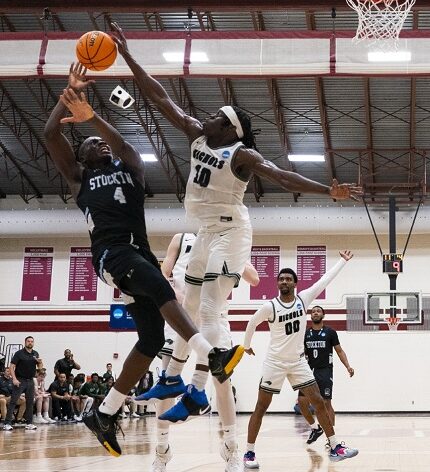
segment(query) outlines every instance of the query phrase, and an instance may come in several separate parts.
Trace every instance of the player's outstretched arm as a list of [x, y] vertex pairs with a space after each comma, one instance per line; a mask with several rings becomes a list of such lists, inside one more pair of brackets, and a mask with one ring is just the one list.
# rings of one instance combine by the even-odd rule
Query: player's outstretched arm
[[325, 194], [331, 196], [332, 198], [341, 200], [348, 199], [358, 200], [362, 193], [362, 188], [354, 184], [339, 184], [335, 178], [330, 187], [302, 176], [297, 173], [284, 170], [278, 167], [273, 163], [264, 159], [256, 150], [248, 149], [240, 149], [237, 154], [235, 160], [235, 169], [245, 169], [246, 171], [268, 180], [273, 183], [277, 184], [287, 191], [295, 193], [304, 193]]
[[117, 45], [118, 50], [132, 71], [141, 93], [153, 103], [161, 114], [174, 126], [183, 132], [189, 137], [190, 141], [194, 141], [198, 137], [202, 135], [202, 126], [200, 122], [186, 114], [182, 109], [173, 102], [162, 85], [144, 70], [135, 60], [129, 51], [126, 39], [121, 28], [116, 22], [112, 22], [111, 26], [115, 34], [113, 39]]
[[245, 334], [243, 345], [247, 354], [256, 355], [251, 347], [252, 338], [258, 325], [267, 320], [273, 319], [274, 313], [274, 309], [272, 303], [268, 302], [263, 305], [262, 307], [257, 310], [248, 322]]

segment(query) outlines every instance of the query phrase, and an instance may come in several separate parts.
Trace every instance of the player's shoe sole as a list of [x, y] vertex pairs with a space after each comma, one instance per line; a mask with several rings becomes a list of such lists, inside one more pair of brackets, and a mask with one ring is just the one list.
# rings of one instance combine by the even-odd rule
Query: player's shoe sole
[[94, 409], [84, 416], [82, 421], [92, 432], [100, 443], [107, 451], [110, 454], [114, 457], [119, 457], [121, 454], [121, 449], [116, 439], [116, 433], [119, 428], [117, 421], [117, 415], [110, 416], [101, 414]]
[[215, 376], [220, 383], [225, 382], [232, 374], [235, 368], [242, 358], [245, 351], [244, 347], [240, 345], [237, 345], [228, 350], [213, 348], [208, 355], [209, 361], [209, 367], [213, 376]]

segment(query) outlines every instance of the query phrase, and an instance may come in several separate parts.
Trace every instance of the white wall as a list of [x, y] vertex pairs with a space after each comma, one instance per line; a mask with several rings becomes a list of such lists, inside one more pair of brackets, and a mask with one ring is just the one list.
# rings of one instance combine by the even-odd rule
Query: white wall
[[[357, 374], [350, 380], [341, 363], [336, 358], [335, 369], [334, 404], [339, 411], [421, 411], [429, 409], [430, 378], [426, 371], [430, 347], [430, 332], [393, 332], [368, 333], [339, 332], [340, 340]], [[112, 289], [99, 282], [97, 302], [67, 302], [67, 293], [69, 250], [71, 246], [84, 246], [88, 244], [88, 238], [45, 238], [16, 238], [0, 239], [0, 312], [12, 308], [18, 310], [41, 309], [40, 317], [47, 310], [87, 308], [106, 310], [112, 299]], [[356, 256], [327, 290], [326, 300], [320, 303], [326, 307], [345, 308], [345, 295], [372, 291], [386, 291], [389, 287], [388, 277], [381, 273], [381, 262], [373, 235], [355, 235], [351, 233], [340, 235], [327, 235], [317, 232], [295, 235], [254, 236], [254, 244], [281, 245], [281, 266], [296, 267], [296, 246], [304, 244], [327, 245], [327, 266], [331, 267], [337, 259], [339, 249], [352, 249]], [[106, 363], [112, 361], [116, 372], [120, 372], [122, 362], [136, 340], [134, 333], [96, 332], [62, 332], [34, 332], [36, 347], [44, 358], [46, 367], [52, 371], [55, 361], [61, 357], [65, 348], [70, 347], [85, 373], [103, 372]], [[20, 303], [23, 256], [23, 247], [36, 246], [55, 246], [51, 304]], [[256, 332], [254, 340], [255, 359], [246, 357], [238, 367], [233, 380], [238, 392], [238, 410], [252, 411], [255, 403], [262, 362], [269, 334], [268, 332]], [[398, 277], [398, 290], [430, 292], [428, 270], [430, 238], [425, 234], [413, 234], [404, 264], [404, 273]], [[271, 411], [291, 411], [296, 396], [286, 384], [283, 392], [273, 400]], [[231, 308], [244, 308], [255, 309], [260, 304], [248, 300], [249, 288], [242, 284], [234, 293]], [[163, 255], [171, 237], [150, 237], [153, 250], [159, 256]], [[4, 333], [8, 342], [21, 342], [28, 333], [22, 323], [16, 331]], [[243, 332], [233, 332], [235, 342], [242, 342]], [[402, 249], [406, 236], [398, 236], [398, 249]], [[231, 320], [246, 320], [248, 316], [234, 315]], [[383, 236], [380, 241], [384, 248], [388, 248], [387, 237]], [[186, 370], [185, 377], [189, 379], [192, 366], [191, 362]], [[118, 360], [113, 359], [113, 352], [119, 353]], [[1, 315], [0, 321], [8, 321], [7, 317]], [[329, 323], [334, 315], [327, 317]]]

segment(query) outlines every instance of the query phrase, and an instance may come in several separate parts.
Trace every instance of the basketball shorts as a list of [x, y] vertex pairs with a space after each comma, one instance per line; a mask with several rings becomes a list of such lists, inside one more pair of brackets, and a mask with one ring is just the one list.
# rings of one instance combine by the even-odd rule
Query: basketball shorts
[[275, 361], [271, 359], [266, 359], [263, 364], [263, 372], [259, 388], [264, 391], [274, 394], [279, 394], [286, 377], [294, 390], [298, 390], [316, 383], [314, 376], [305, 357], [303, 356], [296, 362]]
[[[314, 369], [313, 372], [316, 381], [320, 391], [321, 396], [325, 399], [332, 399], [333, 383], [333, 366], [319, 369]], [[299, 390], [299, 396], [304, 396], [304, 394]]]
[[195, 285], [201, 285], [205, 281], [211, 281], [222, 275], [233, 278], [235, 282], [234, 287], [238, 285], [246, 263], [249, 260], [252, 242], [252, 230], [251, 226], [247, 226], [228, 228], [224, 228], [220, 226], [213, 226], [200, 228], [191, 251], [185, 278], [185, 282]]

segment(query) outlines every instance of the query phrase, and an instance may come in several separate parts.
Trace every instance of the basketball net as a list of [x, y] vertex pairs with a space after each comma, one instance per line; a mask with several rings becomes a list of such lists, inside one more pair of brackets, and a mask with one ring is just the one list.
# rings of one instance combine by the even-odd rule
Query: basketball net
[[383, 50], [397, 50], [397, 42], [404, 23], [408, 15], [416, 0], [346, 0], [347, 4], [357, 12], [359, 22], [356, 35], [354, 41], [370, 40], [369, 45], [374, 45]]
[[390, 332], [391, 331], [397, 331], [397, 329], [400, 323], [401, 319], [396, 317], [388, 317], [390, 318], [385, 318], [385, 320], [388, 326]]

